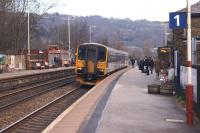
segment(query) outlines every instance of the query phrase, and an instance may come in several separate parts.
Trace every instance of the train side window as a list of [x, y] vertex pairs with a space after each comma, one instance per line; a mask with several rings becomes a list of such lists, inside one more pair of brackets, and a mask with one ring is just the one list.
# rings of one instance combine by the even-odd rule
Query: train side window
[[83, 47], [79, 47], [78, 52], [78, 59], [82, 60], [85, 59], [86, 55], [86, 49]]
[[108, 57], [108, 61], [111, 62], [113, 62], [113, 55], [110, 53]]
[[98, 50], [98, 61], [101, 61], [102, 62], [106, 60], [106, 49], [101, 47], [99, 47]]

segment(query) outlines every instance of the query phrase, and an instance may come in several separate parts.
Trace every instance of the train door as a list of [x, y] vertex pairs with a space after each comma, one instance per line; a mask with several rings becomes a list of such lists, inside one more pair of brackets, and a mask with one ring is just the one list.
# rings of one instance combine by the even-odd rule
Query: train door
[[96, 49], [88, 49], [87, 54], [87, 60], [88, 58], [87, 63], [87, 71], [89, 74], [93, 74], [95, 72], [95, 68], [96, 64], [95, 66], [96, 62]]

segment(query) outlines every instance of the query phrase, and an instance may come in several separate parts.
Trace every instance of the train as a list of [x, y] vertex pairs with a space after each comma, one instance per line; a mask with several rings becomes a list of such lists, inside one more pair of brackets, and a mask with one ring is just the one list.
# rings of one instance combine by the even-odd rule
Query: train
[[77, 81], [78, 81], [83, 85], [95, 85], [100, 81], [106, 76], [116, 71], [124, 68], [128, 66], [129, 60], [129, 54], [126, 52], [114, 49], [109, 47], [102, 44], [96, 43], [83, 43], [78, 46], [76, 53], [76, 64], [75, 69], [77, 76]]

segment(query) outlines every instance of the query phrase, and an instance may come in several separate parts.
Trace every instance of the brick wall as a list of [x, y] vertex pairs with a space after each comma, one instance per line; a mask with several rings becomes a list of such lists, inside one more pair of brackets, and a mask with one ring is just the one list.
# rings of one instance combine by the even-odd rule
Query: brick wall
[[[181, 63], [184, 64], [184, 63], [187, 59], [187, 46], [186, 42], [187, 38], [187, 32], [186, 30], [176, 29], [172, 31], [173, 37], [173, 42], [174, 48], [178, 49], [180, 51], [181, 57]], [[193, 14], [192, 17], [192, 37], [200, 37], [200, 13], [196, 14]], [[198, 53], [198, 61], [200, 64], [200, 45], [199, 43], [197, 47]]]

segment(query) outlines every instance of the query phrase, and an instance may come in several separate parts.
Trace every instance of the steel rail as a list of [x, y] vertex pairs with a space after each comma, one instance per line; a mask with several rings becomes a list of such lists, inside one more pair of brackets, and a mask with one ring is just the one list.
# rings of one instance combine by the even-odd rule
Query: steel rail
[[[57, 78], [59, 79], [54, 79], [46, 82], [44, 81], [35, 85], [29, 85], [28, 87], [24, 87], [21, 89], [19, 89], [15, 91], [5, 94], [1, 96], [0, 95], [0, 100], [4, 99], [10, 96], [18, 94], [24, 92], [34, 89], [38, 89], [36, 88], [39, 87], [44, 86], [44, 85], [53, 83], [58, 81], [62, 79], [63, 78]], [[66, 78], [65, 76], [64, 78]], [[44, 82], [46, 83], [43, 83]]]
[[[50, 83], [45, 83], [39, 86], [38, 85], [36, 89], [40, 89], [38, 87], [52, 86], [55, 85], [54, 87], [51, 87], [51, 89], [47, 89], [45, 88], [41, 91], [39, 92], [28, 96], [20, 99], [19, 100], [15, 100], [12, 102], [7, 104], [3, 104], [3, 106], [0, 106], [0, 110], [2, 110], [9, 109], [9, 108], [14, 106], [15, 105], [25, 101], [27, 101], [35, 97], [43, 94], [53, 90], [56, 88], [60, 87], [66, 84], [68, 84], [74, 82], [73, 78], [77, 77], [74, 75], [72, 76], [66, 77], [52, 82]], [[12, 95], [12, 96], [15, 94], [11, 94], [6, 97], [3, 98], [6, 98]], [[21, 92], [17, 92], [18, 95]], [[9, 97], [7, 101], [10, 100]], [[64, 80], [64, 84], [63, 82]], [[31, 89], [33, 89], [32, 87]]]
[[54, 104], [56, 107], [56, 102], [57, 104], [60, 100], [61, 101], [66, 98], [70, 95], [76, 91], [80, 89], [81, 88], [77, 88], [75, 89], [74, 89], [59, 97], [45, 105], [38, 109], [27, 115], [21, 119], [12, 124], [5, 128], [1, 130], [0, 129], [0, 133], [5, 133], [10, 132], [14, 130], [25, 122], [25, 121], [30, 119], [36, 116], [41, 112], [46, 110], [47, 109], [49, 108], [47, 107], [55, 107], [53, 106]]
[[[55, 78], [60, 78], [65, 75], [65, 76], [74, 75], [74, 71], [70, 71], [70, 69], [68, 69], [65, 73], [65, 70], [58, 71], [56, 72], [57, 71], [52, 71], [43, 73], [42, 70], [39, 74], [38, 72], [36, 73], [32, 73], [29, 75], [21, 75], [14, 77], [16, 76], [12, 77], [2, 78], [2, 81], [0, 83], [0, 87], [2, 86], [4, 87], [0, 88], [0, 93], [5, 92], [12, 90], [17, 87], [19, 88], [20, 87], [24, 87], [32, 85], [36, 83], [38, 83], [54, 79]], [[14, 82], [23, 82], [23, 80], [25, 80], [29, 79], [30, 77], [31, 79], [29, 82], [27, 81], [21, 84], [14, 86], [15, 85], [10, 85], [13, 87], [8, 87], [8, 85], [3, 86], [2, 84], [6, 83], [8, 84]], [[37, 79], [36, 80], [32, 80], [32, 77], [33, 79]], [[60, 73], [60, 76], [57, 74]]]

